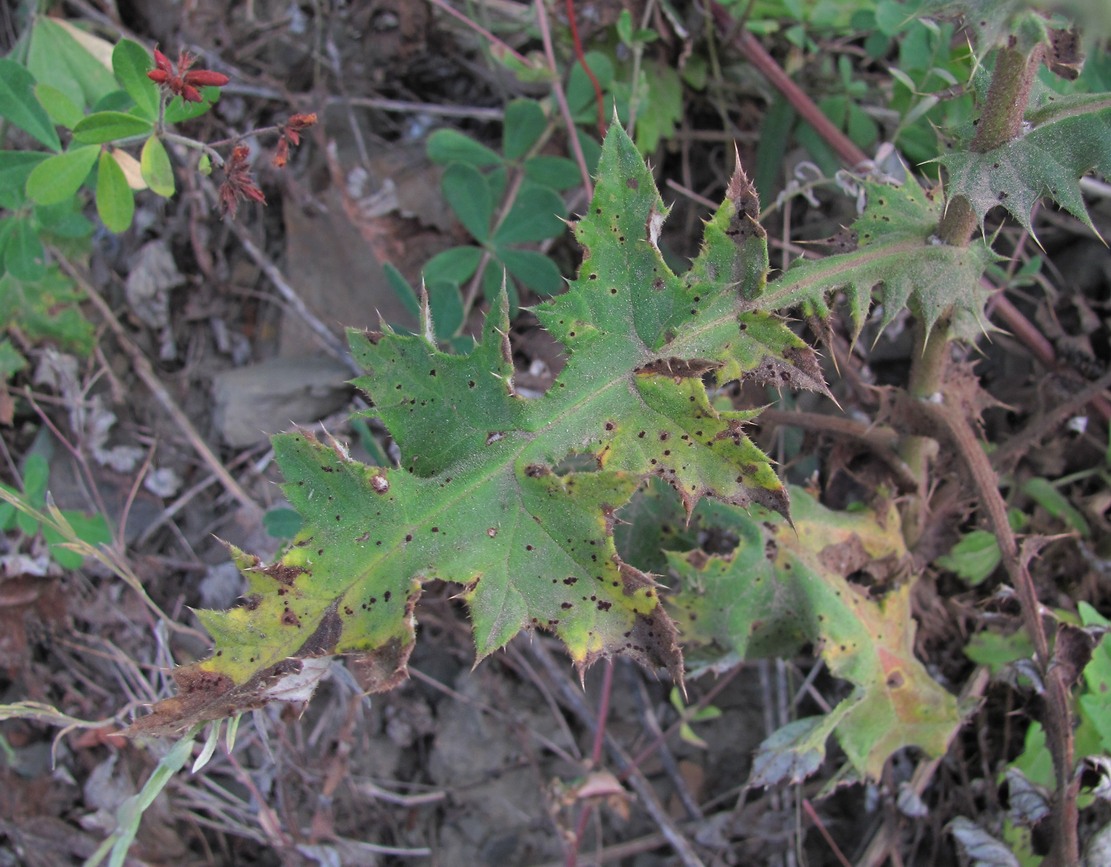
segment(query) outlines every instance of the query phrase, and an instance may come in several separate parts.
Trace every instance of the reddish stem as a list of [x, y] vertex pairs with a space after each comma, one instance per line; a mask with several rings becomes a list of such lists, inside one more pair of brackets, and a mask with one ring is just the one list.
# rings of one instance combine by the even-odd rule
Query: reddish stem
[[[787, 100], [805, 122], [810, 124], [851, 170], [868, 161], [868, 156], [825, 116], [809, 96], [797, 85], [751, 33], [742, 30], [733, 37], [733, 44], [745, 57]], [[728, 33], [732, 28], [734, 20], [728, 10], [715, 0], [710, 5], [715, 22], [722, 31]]]
[[[602, 761], [605, 744], [605, 732], [613, 686], [614, 670], [614, 663], [612, 658], [606, 660], [599, 702], [598, 713], [591, 756], [591, 769], [597, 768]], [[576, 867], [578, 855], [592, 810], [591, 802], [587, 802], [581, 807], [576, 824], [574, 840], [565, 858], [566, 867]]]
[[595, 94], [597, 113], [597, 125], [600, 136], [604, 138], [606, 133], [604, 98], [600, 83], [586, 60], [578, 29], [574, 0], [566, 0], [566, 10], [574, 49], [577, 58], [593, 87]]

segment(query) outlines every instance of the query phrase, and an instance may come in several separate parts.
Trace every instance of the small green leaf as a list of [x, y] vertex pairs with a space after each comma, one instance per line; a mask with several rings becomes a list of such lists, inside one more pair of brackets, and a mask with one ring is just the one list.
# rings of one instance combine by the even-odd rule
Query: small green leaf
[[482, 256], [482, 251], [478, 248], [469, 245], [451, 248], [436, 255], [425, 264], [423, 276], [426, 283], [439, 282], [450, 282], [462, 284], [473, 276]]
[[427, 152], [429, 159], [442, 165], [447, 165], [457, 162], [464, 163], [474, 167], [481, 168], [500, 164], [502, 161], [500, 156], [488, 147], [455, 130], [449, 129], [441, 129], [433, 132], [429, 137], [427, 143]]
[[43, 278], [33, 282], [23, 282], [6, 273], [0, 276], [0, 329], [15, 323], [32, 340], [50, 340], [56, 342], [68, 351], [85, 354], [91, 351], [94, 343], [93, 325], [84, 317], [76, 304], [83, 296], [74, 290], [72, 282], [61, 274], [57, 266], [52, 264]]
[[[112, 541], [112, 536], [104, 515], [100, 514], [89, 515], [78, 511], [64, 510], [62, 514], [79, 539], [91, 545], [108, 544]], [[71, 570], [80, 568], [84, 560], [84, 556], [65, 546], [68, 539], [49, 525], [43, 525], [43, 538], [47, 542], [52, 558], [64, 569]]]
[[879, 0], [875, 12], [875, 25], [884, 36], [890, 37], [895, 35], [913, 19], [913, 14], [907, 6], [895, 0]]
[[418, 319], [420, 315], [420, 307], [417, 294], [397, 268], [389, 263], [384, 263], [383, 268], [387, 281], [394, 293], [414, 319]]
[[27, 360], [11, 343], [9, 339], [4, 338], [0, 340], [0, 380], [7, 381], [12, 375], [27, 367]]
[[115, 233], [124, 232], [131, 224], [135, 209], [134, 196], [123, 172], [115, 158], [106, 150], [100, 153], [97, 180], [96, 199], [97, 211], [106, 228]]
[[61, 202], [75, 195], [85, 181], [97, 159], [101, 148], [91, 145], [73, 147], [64, 153], [52, 156], [41, 162], [30, 172], [26, 186], [27, 196], [38, 204], [47, 205]]
[[566, 226], [562, 218], [565, 214], [563, 201], [555, 192], [546, 187], [527, 185], [522, 188], [508, 214], [497, 229], [492, 242], [499, 247], [517, 243], [541, 241], [560, 236], [565, 230]]
[[[569, 109], [577, 122], [593, 123], [597, 117], [596, 98], [594, 86], [585, 72], [581, 62], [576, 62], [569, 73], [566, 94]], [[604, 92], [612, 83], [614, 76], [614, 65], [610, 58], [600, 51], [590, 51], [585, 54], [585, 59]]]
[[152, 191], [165, 198], [171, 197], [175, 190], [175, 182], [173, 170], [168, 154], [161, 140], [153, 134], [147, 140], [142, 148], [140, 161], [142, 176]]
[[211, 86], [199, 88], [202, 98], [201, 102], [184, 101], [181, 96], [176, 96], [166, 105], [165, 120], [167, 124], [179, 124], [185, 121], [194, 119], [208, 112], [219, 99], [221, 94], [221, 87]]
[[[42, 453], [34, 452], [28, 456], [22, 469], [23, 498], [31, 508], [42, 511], [44, 504], [49, 477], [49, 465]], [[16, 524], [20, 531], [29, 536], [38, 532], [40, 525], [37, 519], [25, 512], [19, 511], [16, 517]]]
[[134, 109], [133, 101], [126, 91], [118, 89], [107, 94], [98, 100], [95, 104], [90, 107], [90, 112], [113, 111], [129, 112]]
[[698, 736], [688, 722], [681, 722], [679, 732], [681, 740], [699, 749], [708, 749], [708, 745], [705, 740]]
[[1088, 523], [1082, 514], [1047, 480], [1041, 477], [1034, 477], [1027, 480], [1022, 486], [1022, 490], [1053, 516], [1061, 520], [1084, 538], [1089, 538], [1091, 533]]
[[542, 154], [526, 159], [524, 165], [525, 177], [533, 183], [549, 187], [558, 191], [571, 189], [581, 184], [583, 179], [578, 167], [574, 161], [564, 157]]
[[720, 718], [724, 713], [719, 707], [712, 705], [708, 705], [697, 710], [691, 715], [690, 719], [694, 722], [704, 722]]
[[[13, 503], [6, 499], [0, 499], [0, 530], [6, 532], [16, 529], [16, 518], [19, 512]], [[0, 491], [12, 497], [17, 499], [21, 497], [20, 493], [8, 485], [0, 482]]]
[[292, 539], [300, 530], [304, 523], [302, 518], [295, 510], [288, 508], [274, 508], [266, 512], [263, 516], [263, 526], [270, 537], [281, 539]]
[[490, 224], [493, 214], [493, 202], [490, 187], [485, 177], [473, 166], [462, 163], [453, 163], [445, 170], [442, 180], [442, 187], [446, 200], [464, 226], [477, 241], [483, 243], [489, 238]]
[[974, 530], [962, 537], [952, 548], [948, 554], [938, 557], [935, 562], [940, 566], [953, 572], [972, 585], [977, 585], [986, 579], [994, 571], [1001, 561], [1001, 554], [994, 534], [984, 530]]
[[41, 279], [46, 273], [44, 249], [40, 240], [37, 229], [32, 220], [24, 218], [12, 219], [4, 254], [4, 265], [7, 271], [18, 280], [30, 282]]
[[440, 342], [446, 342], [457, 333], [464, 320], [464, 308], [458, 284], [438, 281], [428, 284], [429, 304], [436, 337]]
[[506, 158], [510, 160], [519, 160], [528, 153], [540, 138], [549, 123], [540, 104], [533, 100], [519, 99], [510, 102], [506, 107], [503, 130], [503, 148]]
[[159, 97], [157, 85], [147, 77], [147, 73], [152, 67], [151, 55], [145, 47], [134, 41], [124, 38], [115, 46], [112, 56], [113, 71], [117, 80], [131, 97], [141, 114], [151, 120], [157, 119]]
[[[27, 63], [28, 69], [39, 83], [50, 85], [66, 94], [72, 102], [83, 107], [92, 106], [107, 94], [119, 88], [107, 65], [111, 44], [82, 30], [69, 22], [40, 15], [33, 24]], [[103, 58], [95, 57], [91, 50], [107, 52]]]
[[61, 144], [54, 126], [47, 113], [34, 95], [35, 78], [22, 65], [9, 58], [0, 58], [0, 115], [30, 135], [46, 147], [56, 152], [61, 151]]
[[73, 129], [73, 136], [76, 141], [87, 144], [100, 144], [118, 140], [149, 135], [152, 129], [152, 122], [144, 118], [120, 112], [110, 112], [106, 111], [85, 116]]
[[27, 179], [34, 167], [46, 159], [48, 155], [40, 152], [0, 150], [0, 190], [10, 191], [18, 190], [21, 194], [25, 187]]
[[674, 135], [677, 124], [683, 117], [683, 96], [680, 75], [674, 68], [657, 63], [646, 77], [648, 88], [647, 97], [639, 103], [636, 124], [636, 144], [641, 153], [648, 154], [655, 151], [661, 140]]
[[616, 23], [616, 31], [621, 42], [627, 46], [632, 48], [633, 42], [633, 27], [632, 16], [628, 9], [623, 9], [620, 14]]
[[832, 728], [831, 714], [824, 717], [805, 717], [791, 722], [777, 729], [760, 744], [755, 753], [748, 785], [765, 786], [787, 783], [796, 784], [817, 772], [825, 758], [825, 744]]
[[555, 263], [548, 257], [536, 251], [526, 250], [506, 249], [497, 251], [498, 258], [513, 277], [526, 287], [541, 294], [552, 295], [559, 293], [567, 286], [564, 279]]
[[43, 84], [37, 84], [34, 89], [35, 94], [40, 103], [44, 108], [53, 123], [71, 129], [85, 116], [82, 108], [75, 103], [63, 92], [49, 85]]
[[58, 203], [34, 206], [35, 217], [43, 234], [48, 234], [52, 237], [76, 240], [87, 238], [95, 228], [93, 223], [82, 214], [82, 202], [76, 197], [71, 197]]
[[998, 674], [1004, 667], [1018, 660], [1032, 658], [1034, 651], [1032, 641], [1025, 630], [1021, 629], [1015, 632], [1007, 634], [986, 630], [974, 634], [964, 649], [965, 655], [976, 664], [989, 666], [994, 676]]

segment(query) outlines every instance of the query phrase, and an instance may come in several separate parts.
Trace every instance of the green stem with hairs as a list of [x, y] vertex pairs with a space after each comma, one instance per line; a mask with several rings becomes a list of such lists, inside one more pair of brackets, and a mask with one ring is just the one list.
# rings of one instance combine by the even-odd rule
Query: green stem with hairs
[[[1041, 60], [1043, 50], [1040, 45], [1028, 54], [1011, 47], [1001, 49], [997, 56], [990, 86], [970, 149], [980, 153], [991, 151], [1014, 139], [1020, 131], [1034, 78]], [[913, 399], [928, 399], [942, 388], [948, 355], [948, 317], [942, 317], [928, 335], [921, 320], [916, 324], [915, 347], [908, 388]], [[943, 242], [952, 246], [966, 247], [978, 228], [977, 216], [970, 202], [961, 195], [950, 200], [938, 225], [937, 235]], [[920, 486], [926, 485], [929, 451], [933, 446], [921, 437], [908, 437], [900, 450], [901, 456], [920, 481]], [[921, 529], [912, 522], [908, 527], [908, 545], [921, 536]]]

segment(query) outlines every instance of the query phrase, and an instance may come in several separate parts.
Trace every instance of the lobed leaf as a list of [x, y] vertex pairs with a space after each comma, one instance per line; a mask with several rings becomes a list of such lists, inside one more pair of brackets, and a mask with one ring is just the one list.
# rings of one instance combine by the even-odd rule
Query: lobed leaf
[[824, 318], [829, 312], [827, 298], [841, 289], [846, 293], [853, 326], [853, 340], [859, 336], [870, 307], [873, 287], [880, 286], [879, 299], [883, 307], [881, 329], [891, 323], [903, 308], [908, 308], [931, 329], [944, 316], [951, 315], [955, 336], [971, 337], [986, 329], [983, 308], [990, 294], [981, 287], [980, 278], [995, 255], [981, 238], [964, 247], [945, 245], [934, 234], [942, 211], [914, 181], [898, 187], [869, 180], [860, 181], [867, 195], [867, 207], [851, 228], [858, 243], [857, 249], [818, 260], [798, 260], [777, 280], [772, 283], [760, 306], [782, 309], [804, 302]]
[[439, 352], [428, 297], [423, 297], [419, 334], [351, 333], [353, 356], [368, 373], [354, 383], [368, 395], [401, 452], [400, 468], [367, 467], [301, 433], [281, 435], [274, 440], [288, 498], [306, 522], [290, 546], [272, 566], [236, 554], [249, 583], [247, 605], [231, 611], [198, 613], [217, 644], [213, 657], [176, 673], [183, 695], [159, 706], [136, 730], [169, 731], [267, 702], [298, 680], [314, 658], [348, 652], [366, 689], [387, 689], [402, 679], [414, 639], [414, 608], [424, 583], [436, 579], [459, 585], [472, 617], [477, 657], [482, 660], [523, 630], [544, 629], [559, 635], [580, 671], [600, 657], [621, 653], [681, 680], [683, 665], [673, 622], [660, 603], [654, 578], [619, 556], [614, 543], [615, 514], [648, 479], [661, 478], [677, 490], [688, 512], [705, 496], [744, 506], [756, 502], [785, 514], [789, 499], [769, 460], [742, 432], [755, 411], [720, 410], [711, 403], [705, 384], [776, 374], [775, 382], [823, 388], [814, 357], [784, 325], [763, 314], [741, 313], [742, 297], [756, 298], [763, 289], [768, 254], [754, 191], [738, 169], [725, 202], [707, 225], [703, 248], [690, 273], [679, 278], [664, 262], [656, 243], [665, 211], [650, 174], [627, 135], [615, 124], [604, 146], [595, 198], [574, 234], [588, 250], [569, 292], [538, 305], [535, 315], [568, 351], [567, 365], [546, 395], [525, 400], [514, 391], [505, 293], [490, 312], [477, 345], [465, 356]]
[[[699, 508], [702, 531], [734, 534], [739, 543], [728, 554], [710, 554], [698, 549], [668, 554], [671, 571], [680, 577], [683, 589], [667, 601], [687, 643], [703, 649], [691, 651], [707, 665], [757, 656], [790, 656], [807, 643], [817, 646], [831, 673], [852, 683], [853, 692], [823, 717], [803, 720], [769, 738], [756, 757], [751, 783], [762, 785], [801, 780], [820, 766], [829, 734], [835, 735], [856, 772], [876, 779], [892, 752], [913, 744], [932, 756], [942, 755], [960, 722], [955, 698], [936, 683], [913, 654], [915, 624], [910, 612], [910, 582], [901, 579], [907, 557], [894, 507], [885, 514], [832, 512], [798, 490], [793, 495], [793, 526], [778, 516], [752, 516], [714, 503]], [[875, 585], [894, 582], [894, 588], [876, 596], [849, 578], [862, 573]]]
[[1089, 172], [1111, 173], [1111, 108], [1107, 107], [1111, 94], [1097, 94], [1082, 99], [1046, 98], [1028, 114], [1039, 122], [1020, 137], [997, 149], [984, 153], [965, 151], [949, 153], [938, 159], [949, 172], [947, 195], [951, 198], [960, 194], [971, 203], [981, 223], [987, 212], [997, 205], [1004, 207], [1022, 226], [1032, 231], [1031, 212], [1038, 199], [1046, 195], [1097, 234], [1082, 197], [1079, 179]]

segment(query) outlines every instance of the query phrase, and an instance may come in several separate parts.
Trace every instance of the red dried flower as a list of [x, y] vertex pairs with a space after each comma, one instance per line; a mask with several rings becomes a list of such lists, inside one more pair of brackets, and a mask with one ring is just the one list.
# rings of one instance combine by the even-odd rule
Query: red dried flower
[[283, 136], [278, 142], [272, 160], [272, 164], [278, 168], [283, 168], [287, 165], [289, 150], [289, 141]]
[[300, 144], [300, 134], [303, 130], [316, 124], [318, 120], [317, 113], [298, 113], [291, 116], [283, 128], [283, 135], [287, 137], [290, 141], [295, 146]]
[[219, 189], [218, 197], [221, 216], [229, 216], [234, 219], [237, 212], [239, 201], [249, 199], [262, 204], [266, 203], [264, 195], [254, 182], [250, 174], [250, 166], [247, 160], [250, 152], [246, 145], [238, 145], [233, 148], [230, 158], [224, 166], [225, 178]]
[[210, 70], [190, 70], [196, 58], [184, 49], [180, 52], [176, 72], [170, 60], [156, 48], [153, 52], [156, 68], [146, 72], [149, 78], [173, 94], [181, 96], [184, 101], [201, 102], [202, 97], [197, 87], [203, 86], [223, 86], [229, 83], [229, 76]]
[[278, 142], [272, 162], [275, 167], [282, 168], [287, 164], [290, 145], [299, 146], [301, 139], [300, 134], [303, 130], [316, 124], [318, 119], [316, 113], [299, 113], [291, 116], [280, 130], [281, 137]]

